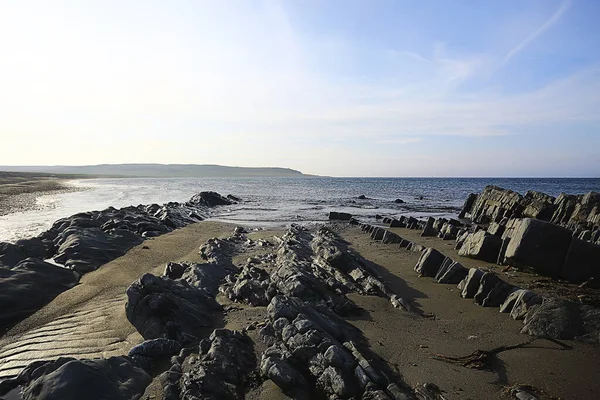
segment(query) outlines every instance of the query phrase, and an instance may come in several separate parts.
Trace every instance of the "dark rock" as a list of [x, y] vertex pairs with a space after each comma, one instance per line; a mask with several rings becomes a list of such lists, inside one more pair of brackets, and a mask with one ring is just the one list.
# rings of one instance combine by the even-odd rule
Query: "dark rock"
[[126, 317], [145, 339], [165, 338], [175, 340], [183, 344], [197, 341], [198, 332], [213, 325], [215, 319], [220, 313], [221, 307], [212, 297], [208, 296], [205, 292], [191, 286], [185, 281], [177, 281], [164, 277], [160, 278], [150, 274], [146, 274], [127, 289]]
[[58, 250], [53, 260], [75, 270], [81, 274], [83, 274], [96, 269], [103, 264], [123, 255], [132, 247], [141, 243], [144, 240], [139, 236], [127, 230], [116, 229], [109, 233], [103, 231], [98, 228], [81, 229], [77, 228], [68, 228], [57, 238], [56, 243]]
[[600, 245], [598, 245], [575, 238], [573, 238], [560, 273], [560, 277], [569, 281], [579, 283], [586, 281], [592, 278], [600, 284]]
[[4, 266], [9, 268], [13, 267], [26, 257], [18, 246], [10, 243], [4, 242], [0, 242], [0, 266]]
[[368, 198], [364, 195], [359, 195], [357, 198], [361, 200], [364, 200]]
[[471, 234], [466, 238], [461, 247], [458, 254], [466, 257], [473, 258], [489, 262], [497, 262], [498, 256], [502, 242], [501, 238], [490, 234], [483, 230], [478, 232]]
[[382, 238], [382, 243], [387, 244], [394, 244], [398, 243], [403, 240], [400, 236], [390, 231], [385, 230], [384, 236]]
[[406, 202], [401, 199], [397, 199], [393, 201], [395, 202], [393, 203], [402, 204]]
[[534, 305], [541, 304], [542, 300], [542, 297], [529, 290], [523, 289], [518, 289], [509, 294], [509, 295], [500, 308], [500, 313], [510, 313], [511, 317], [516, 320], [523, 319], [530, 308]]
[[437, 229], [434, 228], [434, 224], [436, 221], [433, 217], [429, 217], [424, 228], [422, 233], [421, 234], [422, 237], [431, 236], [436, 236], [438, 232]]
[[187, 203], [196, 206], [200, 205], [201, 206], [211, 207], [223, 205], [229, 205], [233, 204], [232, 201], [224, 197], [218, 193], [211, 191], [207, 191], [194, 195]]
[[256, 363], [252, 341], [245, 333], [224, 329], [215, 329], [209, 337], [201, 342], [198, 354], [192, 353], [186, 356], [181, 364], [173, 364], [169, 373], [165, 374], [167, 378], [163, 385], [166, 400], [187, 398], [192, 399], [212, 399], [235, 400], [244, 398], [244, 390], [250, 378], [250, 374], [256, 367]]
[[352, 215], [348, 213], [338, 212], [330, 212], [329, 215], [329, 220], [338, 220], [349, 221], [352, 217]]
[[225, 280], [229, 282], [225, 284], [220, 289], [230, 300], [255, 306], [264, 306], [268, 305], [271, 298], [274, 294], [270, 291], [271, 285], [270, 275], [264, 269], [256, 267], [247, 264], [237, 275], [231, 275]]
[[461, 282], [467, 275], [469, 270], [463, 266], [459, 263], [454, 261], [447, 257], [437, 273], [434, 278], [437, 283], [446, 284], [457, 284]]
[[548, 276], [555, 277], [559, 277], [572, 240], [571, 232], [567, 229], [547, 222], [528, 218], [523, 220], [513, 234], [511, 239], [506, 249], [505, 258], [505, 263], [519, 267], [528, 267], [532, 268], [537, 272]]
[[524, 319], [524, 326], [521, 332], [527, 334], [538, 337], [547, 337], [557, 339], [578, 339], [598, 344], [600, 332], [600, 309], [596, 308], [576, 302], [566, 300], [545, 298], [541, 305], [532, 306]]
[[475, 303], [484, 307], [498, 307], [502, 305], [510, 294], [517, 289], [515, 286], [503, 281], [496, 275], [492, 273], [484, 273], [480, 280], [480, 285], [477, 292], [474, 297]]
[[480, 270], [475, 268], [471, 268], [468, 272], [467, 276], [459, 283], [458, 288], [461, 292], [461, 297], [466, 298], [473, 298], [479, 290], [480, 285], [484, 272]]
[[229, 194], [225, 197], [229, 200], [235, 202], [240, 202], [241, 200], [242, 199], [238, 197], [230, 194]]
[[393, 228], [396, 227], [405, 227], [405, 224], [402, 223], [401, 220], [396, 219], [392, 219], [390, 222], [389, 227]]
[[464, 218], [467, 214], [471, 214], [472, 209], [475, 202], [478, 196], [474, 193], [471, 193], [466, 199], [462, 209], [458, 216], [460, 218]]
[[376, 241], [378, 241], [382, 239], [386, 231], [385, 229], [378, 227], [376, 227], [371, 234], [371, 238]]
[[91, 400], [137, 400], [142, 396], [146, 387], [152, 380], [148, 374], [134, 365], [129, 357], [112, 357], [107, 359], [84, 359], [64, 358], [32, 365], [32, 370], [24, 370], [21, 375], [30, 379], [22, 379], [22, 399], [27, 400], [79, 400], [83, 398]]
[[148, 371], [157, 366], [158, 363], [162, 361], [167, 360], [172, 356], [178, 353], [181, 349], [181, 344], [178, 342], [173, 340], [162, 338], [155, 339], [147, 340], [135, 346], [129, 351], [128, 356], [134, 361], [136, 365]]
[[19, 263], [12, 269], [0, 268], [0, 332], [12, 324], [31, 314], [49, 302], [62, 292], [76, 285], [79, 280], [79, 275], [72, 271], [37, 259], [27, 258]]
[[[46, 259], [50, 254], [49, 244], [45, 242], [39, 238], [35, 238], [25, 239], [21, 239], [14, 243], [18, 246], [22, 253], [28, 257], [42, 259]], [[0, 260], [0, 264], [2, 263]]]
[[432, 277], [436, 276], [446, 257], [441, 253], [437, 250], [432, 248], [428, 248], [422, 252], [422, 253], [414, 268], [415, 271], [422, 276]]

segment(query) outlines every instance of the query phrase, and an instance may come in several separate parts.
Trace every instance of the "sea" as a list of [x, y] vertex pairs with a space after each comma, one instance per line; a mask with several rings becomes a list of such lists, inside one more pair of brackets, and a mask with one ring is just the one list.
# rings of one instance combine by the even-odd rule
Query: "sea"
[[[131, 205], [187, 201], [195, 194], [201, 191], [216, 191], [223, 195], [231, 194], [240, 198], [239, 204], [211, 209], [210, 218], [252, 227], [263, 226], [282, 226], [294, 223], [312, 223], [327, 220], [329, 211], [349, 212], [359, 218], [368, 219], [378, 216], [453, 217], [458, 214], [468, 194], [480, 192], [486, 185], [494, 185], [524, 194], [528, 190], [536, 190], [555, 196], [563, 192], [571, 194], [582, 194], [591, 191], [600, 191], [600, 178], [376, 178], [282, 177], [278, 178], [147, 178], [87, 179], [68, 181], [69, 185], [79, 190], [64, 193], [38, 196], [34, 210], [13, 213], [0, 217], [0, 241], [14, 242], [19, 239], [35, 236], [51, 227], [54, 221], [80, 212], [105, 209], [110, 206], [118, 208]], [[396, 203], [397, 198], [404, 202]]]

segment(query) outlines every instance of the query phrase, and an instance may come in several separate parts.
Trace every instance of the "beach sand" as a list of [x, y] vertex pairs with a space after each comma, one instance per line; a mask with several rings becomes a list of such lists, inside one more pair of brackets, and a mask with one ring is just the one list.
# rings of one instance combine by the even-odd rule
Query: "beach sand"
[[[449, 399], [483, 399], [500, 398], [505, 387], [516, 384], [530, 384], [556, 398], [573, 399], [592, 399], [600, 397], [600, 349], [596, 346], [566, 340], [573, 349], [567, 350], [550, 341], [538, 340], [526, 348], [511, 350], [498, 354], [493, 371], [482, 371], [434, 360], [431, 356], [436, 353], [452, 356], [466, 355], [478, 349], [487, 350], [500, 346], [519, 344], [531, 338], [519, 333], [523, 322], [512, 320], [509, 315], [499, 313], [497, 308], [484, 308], [460, 297], [455, 286], [436, 284], [429, 278], [420, 278], [412, 270], [420, 254], [373, 241], [358, 228], [341, 224], [335, 226], [339, 234], [350, 243], [352, 249], [374, 263], [383, 280], [399, 295], [411, 301], [425, 316], [419, 316], [394, 307], [384, 298], [351, 294], [350, 298], [365, 310], [362, 315], [348, 320], [364, 332], [373, 351], [386, 360], [412, 386], [428, 382], [437, 384]], [[0, 376], [16, 372], [32, 360], [56, 357], [60, 355], [80, 357], [105, 357], [124, 354], [143, 339], [125, 317], [126, 288], [147, 271], [159, 275], [168, 261], [201, 262], [197, 249], [210, 238], [231, 236], [235, 225], [219, 222], [203, 221], [144, 242], [123, 256], [84, 276], [79, 285], [60, 295], [48, 305], [11, 329], [0, 341]], [[232, 303], [220, 294], [218, 298], [225, 308], [224, 318], [216, 327], [240, 329], [264, 321], [267, 309]], [[405, 229], [393, 229], [409, 240], [438, 248], [467, 267], [490, 265], [458, 256], [452, 248], [453, 243], [434, 238], [420, 238], [419, 232]], [[287, 398], [270, 380], [248, 392], [246, 399], [278, 400]], [[235, 265], [242, 266], [246, 259], [270, 250], [256, 248], [251, 251], [237, 254], [232, 258]], [[156, 378], [146, 391], [144, 399], [162, 399], [160, 383]], [[281, 227], [248, 234], [251, 239], [270, 238], [284, 233]], [[258, 358], [265, 346], [258, 338], [259, 329], [247, 331], [254, 342]], [[518, 273], [514, 279], [534, 279], [524, 273]]]
[[33, 174], [27, 173], [5, 172], [0, 171], [0, 216], [18, 212], [36, 209], [36, 200], [39, 196], [57, 194], [82, 190], [66, 184], [69, 180], [69, 176], [61, 177], [51, 176], [47, 174]]

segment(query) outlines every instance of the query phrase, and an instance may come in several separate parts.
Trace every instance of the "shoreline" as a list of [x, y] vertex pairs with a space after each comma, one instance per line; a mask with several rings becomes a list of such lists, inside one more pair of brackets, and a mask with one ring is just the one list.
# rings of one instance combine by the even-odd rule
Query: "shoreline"
[[44, 196], [61, 194], [81, 191], [87, 188], [77, 187], [68, 184], [75, 179], [67, 178], [55, 178], [28, 176], [6, 176], [9, 174], [4, 173], [0, 175], [0, 217], [20, 212], [42, 209], [44, 207], [37, 203], [38, 198]]

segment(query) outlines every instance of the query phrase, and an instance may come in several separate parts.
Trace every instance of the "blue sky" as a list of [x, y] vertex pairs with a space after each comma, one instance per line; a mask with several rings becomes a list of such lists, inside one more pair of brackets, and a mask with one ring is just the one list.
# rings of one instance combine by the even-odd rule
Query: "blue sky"
[[2, 165], [123, 163], [128, 162], [201, 163], [247, 166], [286, 166], [311, 174], [351, 176], [600, 176], [600, 29], [597, 25], [600, 3], [594, 0], [494, 1], [402, 1], [357, 0], [233, 1], [0, 1], [0, 48], [4, 54], [0, 69], [0, 133], [3, 139]]

